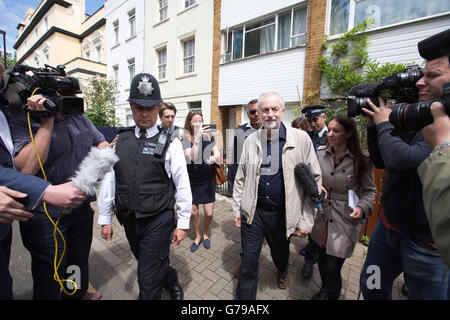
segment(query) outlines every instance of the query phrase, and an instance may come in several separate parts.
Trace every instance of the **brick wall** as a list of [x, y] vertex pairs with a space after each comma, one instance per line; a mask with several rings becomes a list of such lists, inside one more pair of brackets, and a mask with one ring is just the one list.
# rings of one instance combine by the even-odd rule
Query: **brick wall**
[[[225, 131], [226, 127], [223, 122], [224, 119], [227, 119], [221, 112], [218, 105], [219, 74], [219, 69], [221, 49], [221, 32], [220, 28], [221, 20], [221, 0], [214, 0], [214, 18], [213, 45], [212, 80], [211, 110], [211, 123], [216, 123], [218, 131], [222, 132], [222, 136], [225, 137]], [[220, 141], [217, 141], [219, 149], [224, 145], [224, 140]]]
[[318, 70], [318, 60], [321, 55], [321, 46], [324, 38], [325, 30], [326, 8], [327, 0], [308, 0], [308, 23], [306, 51], [304, 80], [303, 99], [303, 105], [318, 103], [320, 90], [320, 84], [321, 76]]

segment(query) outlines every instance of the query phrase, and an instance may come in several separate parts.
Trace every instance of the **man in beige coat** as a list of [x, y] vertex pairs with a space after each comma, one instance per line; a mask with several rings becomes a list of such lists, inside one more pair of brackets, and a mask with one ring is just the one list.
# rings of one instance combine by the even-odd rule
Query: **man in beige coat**
[[241, 227], [242, 259], [240, 274], [234, 298], [247, 300], [256, 299], [258, 276], [258, 262], [264, 236], [266, 237], [274, 263], [278, 270], [277, 281], [278, 288], [287, 289], [288, 281], [289, 239], [291, 235], [304, 237], [310, 233], [313, 227], [315, 216], [315, 210], [312, 201], [305, 197], [302, 186], [295, 181], [294, 168], [298, 163], [304, 163], [309, 166], [321, 191], [321, 170], [311, 140], [305, 132], [293, 129], [280, 123], [285, 111], [284, 101], [281, 96], [274, 92], [261, 94], [258, 101], [258, 108], [263, 124], [263, 128], [258, 130], [247, 138], [244, 144], [235, 180], [233, 191], [233, 214], [236, 227]]

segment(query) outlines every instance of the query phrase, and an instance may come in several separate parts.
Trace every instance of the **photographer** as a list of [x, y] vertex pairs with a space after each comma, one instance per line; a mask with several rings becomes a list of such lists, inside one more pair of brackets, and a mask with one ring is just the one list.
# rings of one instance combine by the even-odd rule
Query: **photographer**
[[[9, 267], [12, 238], [12, 231], [11, 224], [14, 220], [25, 221], [32, 217], [31, 213], [26, 210], [34, 209], [41, 200], [63, 208], [74, 208], [80, 205], [86, 198], [85, 194], [70, 182], [55, 186], [39, 178], [17, 172], [14, 169], [12, 154], [13, 150], [13, 145], [7, 119], [9, 114], [7, 109], [8, 103], [3, 95], [3, 84], [0, 76], [0, 88], [2, 88], [0, 99], [0, 300], [9, 300], [13, 299], [12, 285], [12, 279], [9, 271]], [[0, 75], [3, 75], [3, 66], [0, 61]]]
[[418, 171], [419, 176], [423, 185], [423, 198], [426, 212], [433, 238], [436, 242], [437, 248], [442, 258], [447, 265], [450, 266], [450, 211], [449, 211], [450, 195], [450, 118], [446, 112], [444, 107], [440, 102], [436, 102], [431, 105], [431, 110], [434, 120], [433, 124], [427, 126], [422, 130], [425, 140], [433, 150], [432, 154], [419, 166]]
[[[45, 210], [55, 220], [59, 221], [58, 227], [64, 236], [67, 248], [59, 270], [62, 279], [66, 277], [66, 268], [71, 265], [79, 266], [80, 270], [81, 285], [77, 287], [75, 294], [71, 296], [65, 294], [64, 298], [93, 300], [102, 298], [99, 293], [88, 293], [88, 259], [91, 245], [93, 222], [93, 211], [89, 203], [96, 200], [92, 197], [88, 197], [81, 205], [62, 218], [62, 209], [52, 206], [47, 206], [47, 211], [41, 204], [32, 210], [33, 217], [24, 222], [20, 222], [22, 241], [26, 249], [30, 252], [32, 260], [33, 294], [33, 299], [60, 299], [61, 294], [59, 285], [54, 279], [54, 263], [55, 247], [53, 231], [54, 227], [46, 215]], [[30, 125], [39, 154], [38, 159], [28, 128], [27, 112], [24, 110], [9, 119], [14, 146], [14, 161], [17, 169], [24, 173], [44, 177], [40, 169], [39, 158], [43, 166], [48, 181], [52, 183], [65, 183], [73, 176], [80, 163], [87, 154], [92, 146], [103, 146], [108, 145], [103, 136], [84, 115], [80, 114], [68, 116], [62, 116], [59, 112], [48, 117], [32, 118]], [[44, 102], [47, 100], [38, 94], [27, 99], [28, 110], [45, 110]], [[62, 240], [58, 235], [58, 257], [61, 257], [63, 247]]]
[[[392, 103], [379, 98], [380, 107], [375, 106], [368, 98], [367, 102], [373, 110], [363, 109], [367, 116], [369, 154], [376, 168], [386, 169], [388, 174], [381, 200], [380, 218], [375, 229], [372, 234], [366, 260], [361, 273], [360, 282], [362, 292], [365, 300], [382, 299], [391, 299], [393, 281], [403, 272], [405, 281], [409, 290], [409, 299], [430, 299], [441, 300], [446, 299], [448, 283], [449, 271], [443, 262], [436, 248], [425, 213], [424, 204], [422, 196], [422, 185], [416, 170], [421, 163], [427, 158], [431, 151], [430, 147], [426, 144], [420, 131], [401, 132], [397, 135], [393, 134], [395, 127], [388, 121], [392, 109], [388, 107]], [[450, 71], [448, 57], [441, 57], [426, 62], [423, 76], [416, 84], [419, 90], [419, 101], [424, 101], [432, 99], [439, 99], [442, 94], [442, 87], [444, 83], [450, 81]], [[372, 266], [377, 266], [381, 272], [380, 287], [371, 284]]]

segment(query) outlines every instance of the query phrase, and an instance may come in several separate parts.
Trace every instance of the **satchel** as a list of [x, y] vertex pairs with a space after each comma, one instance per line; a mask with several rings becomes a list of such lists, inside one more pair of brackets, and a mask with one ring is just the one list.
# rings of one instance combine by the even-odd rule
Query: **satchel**
[[224, 171], [223, 165], [215, 163], [212, 165], [214, 166], [215, 176], [215, 184], [217, 185], [221, 185], [227, 181], [227, 178]]

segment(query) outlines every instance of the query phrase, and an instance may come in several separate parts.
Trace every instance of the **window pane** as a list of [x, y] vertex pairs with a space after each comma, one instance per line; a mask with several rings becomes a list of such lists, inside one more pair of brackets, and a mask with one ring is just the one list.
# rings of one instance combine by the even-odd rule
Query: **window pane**
[[291, 22], [291, 11], [279, 15], [278, 20], [278, 49], [284, 49], [290, 47], [290, 42]]
[[238, 59], [242, 58], [242, 50], [243, 32], [243, 28], [236, 30], [233, 31], [233, 59]]
[[355, 23], [362, 21], [367, 18], [372, 18], [374, 23], [373, 27], [379, 27], [393, 24], [412, 20], [441, 13], [450, 11], [450, 1], [446, 0], [398, 0], [394, 1], [384, 0], [364, 0], [356, 3], [355, 12]]
[[250, 31], [245, 33], [245, 47], [244, 56], [246, 57], [258, 54], [263, 53], [274, 51], [275, 29], [275, 25], [271, 23], [271, 25]]
[[330, 30], [329, 32], [331, 35], [346, 32], [348, 28], [349, 14], [349, 0], [332, 0], [331, 7], [330, 26]]
[[188, 41], [184, 42], [183, 46], [184, 66], [184, 73], [190, 73], [194, 72], [195, 51], [195, 39], [193, 39]]
[[307, 9], [308, 8], [304, 7], [302, 8], [298, 8], [294, 10], [293, 29], [292, 35], [293, 37], [292, 42], [292, 46], [302, 45], [306, 43], [306, 38], [307, 16]]

